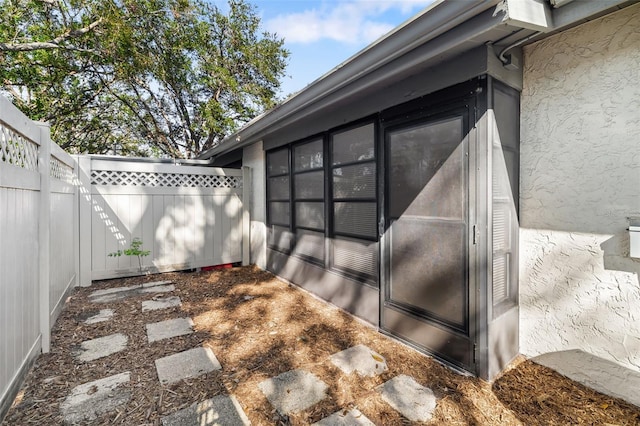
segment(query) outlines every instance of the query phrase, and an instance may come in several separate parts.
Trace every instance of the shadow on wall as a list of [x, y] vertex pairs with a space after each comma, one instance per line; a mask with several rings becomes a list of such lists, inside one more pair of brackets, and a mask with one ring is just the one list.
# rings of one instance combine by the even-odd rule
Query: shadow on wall
[[[109, 257], [109, 253], [128, 248], [132, 240], [139, 237], [143, 244], [143, 249], [151, 251], [151, 256], [141, 258], [143, 271], [153, 273], [161, 271], [176, 270], [226, 263], [233, 263], [241, 260], [241, 198], [234, 193], [214, 194], [203, 194], [196, 190], [191, 194], [171, 194], [172, 189], [177, 191], [181, 188], [166, 188], [162, 193], [142, 194], [138, 187], [128, 192], [125, 186], [100, 186], [106, 190], [102, 192], [93, 185], [87, 189], [79, 183], [80, 195], [85, 203], [90, 203], [90, 231], [91, 267], [93, 277], [104, 278], [139, 274], [137, 260], [132, 256]], [[85, 176], [80, 181], [89, 182], [89, 177]]]
[[[486, 334], [486, 319], [476, 318], [476, 312], [469, 308], [469, 274], [468, 263], [469, 219], [467, 168], [468, 137], [463, 131], [462, 120], [437, 121], [437, 125], [398, 133], [392, 161], [394, 179], [389, 188], [390, 218], [385, 225], [384, 233], [391, 241], [393, 258], [388, 262], [393, 271], [394, 286], [389, 285], [395, 304], [403, 307], [397, 312], [419, 312], [431, 325], [434, 335], [427, 339], [430, 343], [429, 350], [461, 366], [471, 359], [475, 327], [480, 334]], [[341, 278], [338, 271], [329, 271], [321, 266], [314, 266], [300, 259], [270, 250], [269, 267], [278, 274], [296, 283], [346, 310], [379, 326], [380, 290], [355, 279]], [[385, 329], [406, 331], [415, 324], [415, 314], [399, 314], [382, 325]], [[295, 241], [291, 244], [283, 244], [295, 253]], [[481, 265], [478, 274], [486, 274], [486, 265]], [[333, 259], [325, 259], [325, 267], [329, 269]], [[381, 244], [379, 240], [367, 243], [377, 247]], [[384, 283], [374, 283], [384, 291]], [[433, 144], [426, 144], [425, 141], [438, 140]], [[436, 135], [427, 132], [438, 130]], [[460, 334], [470, 338], [458, 338]], [[378, 259], [386, 264], [388, 260]]]
[[621, 364], [636, 371], [640, 371], [640, 287], [637, 274], [608, 269], [605, 265], [606, 252], [601, 249], [601, 244], [612, 244], [612, 239], [602, 235], [542, 230], [521, 229], [521, 278], [520, 294], [521, 316], [521, 352], [529, 356], [577, 348]]

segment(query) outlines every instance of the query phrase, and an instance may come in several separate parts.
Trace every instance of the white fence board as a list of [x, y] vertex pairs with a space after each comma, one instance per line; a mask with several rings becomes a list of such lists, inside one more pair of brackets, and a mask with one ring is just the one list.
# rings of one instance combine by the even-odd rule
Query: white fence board
[[40, 351], [47, 351], [51, 327], [62, 306], [67, 291], [76, 284], [77, 254], [77, 190], [72, 183], [74, 160], [50, 140], [49, 130], [46, 124], [31, 121], [7, 100], [0, 96], [0, 418], [7, 409], [30, 365]]
[[[1, 313], [0, 330], [0, 352], [2, 360], [0, 364], [0, 403], [6, 398], [33, 346], [40, 341], [39, 327], [38, 270], [38, 192], [13, 188], [0, 188], [0, 309]], [[0, 163], [0, 168], [5, 166]]]
[[51, 197], [50, 236], [52, 243], [50, 259], [50, 312], [53, 324], [63, 305], [65, 296], [76, 277], [75, 252], [74, 229], [76, 217], [73, 210], [75, 194], [63, 193], [52, 193]]
[[83, 228], [82, 237], [90, 248], [91, 270], [89, 277], [93, 280], [135, 275], [140, 274], [137, 257], [132, 256], [109, 257], [109, 253], [127, 249], [135, 237], [143, 241], [142, 249], [151, 251], [150, 255], [141, 259], [144, 272], [157, 272], [184, 269], [242, 261], [242, 170], [237, 170], [136, 161], [129, 162], [107, 160], [103, 157], [96, 159], [89, 158], [84, 169], [86, 186], [89, 182], [90, 210], [87, 203], [81, 214], [91, 215], [91, 220], [80, 221], [90, 225], [90, 231]]

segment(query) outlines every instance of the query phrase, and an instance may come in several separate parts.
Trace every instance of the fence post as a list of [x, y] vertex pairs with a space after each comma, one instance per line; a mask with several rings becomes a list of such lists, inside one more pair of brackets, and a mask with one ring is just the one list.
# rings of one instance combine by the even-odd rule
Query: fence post
[[79, 285], [85, 287], [91, 285], [91, 258], [92, 260], [91, 245], [92, 196], [91, 191], [91, 158], [88, 156], [77, 156], [78, 170], [78, 175], [79, 237]]
[[50, 315], [50, 209], [51, 211], [50, 169], [51, 145], [49, 124], [45, 123], [37, 123], [40, 127], [40, 142], [38, 164], [40, 179], [39, 220], [39, 248], [38, 252], [39, 260], [39, 316], [42, 350], [43, 354], [50, 352], [50, 336], [51, 332]]
[[75, 281], [73, 287], [80, 286], [80, 237], [81, 239], [80, 230], [80, 199], [81, 195], [80, 188], [80, 179], [79, 156], [73, 155], [74, 162], [73, 175], [74, 194], [73, 215], [73, 231], [74, 233], [73, 238], [74, 250], [73, 254], [74, 258], [74, 263]]
[[250, 205], [252, 188], [251, 187], [251, 169], [247, 166], [243, 166], [242, 169], [242, 225], [242, 265], [245, 266], [250, 264]]

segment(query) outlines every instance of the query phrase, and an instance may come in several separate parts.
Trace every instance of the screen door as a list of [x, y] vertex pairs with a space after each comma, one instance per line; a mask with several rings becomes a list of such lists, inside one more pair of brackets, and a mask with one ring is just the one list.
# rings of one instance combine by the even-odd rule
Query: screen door
[[465, 107], [418, 120], [394, 125], [385, 129], [386, 196], [385, 209], [385, 252], [386, 272], [383, 282], [383, 300], [381, 326], [384, 330], [468, 370], [474, 370], [473, 345], [470, 330], [469, 239], [471, 234], [469, 223], [469, 161], [468, 112]]

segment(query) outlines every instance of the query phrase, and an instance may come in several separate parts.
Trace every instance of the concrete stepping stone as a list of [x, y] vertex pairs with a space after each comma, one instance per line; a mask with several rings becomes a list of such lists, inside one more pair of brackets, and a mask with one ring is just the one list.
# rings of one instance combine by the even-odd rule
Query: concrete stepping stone
[[193, 333], [192, 328], [194, 324], [191, 318], [179, 318], [177, 319], [172, 319], [155, 323], [146, 324], [147, 335], [149, 343], [160, 340]]
[[332, 363], [346, 374], [350, 374], [355, 371], [361, 376], [366, 376], [371, 377], [379, 375], [388, 370], [385, 359], [379, 354], [364, 345], [358, 345], [332, 355], [330, 359]]
[[74, 355], [79, 361], [87, 362], [102, 358], [121, 351], [126, 348], [128, 341], [128, 337], [120, 333], [110, 335], [82, 342], [78, 349], [74, 350]]
[[89, 300], [95, 303], [106, 303], [124, 299], [136, 295], [148, 293], [162, 293], [174, 291], [175, 287], [171, 281], [156, 281], [143, 284], [134, 285], [134, 286], [111, 288], [95, 291], [89, 295]]
[[94, 324], [102, 322], [107, 321], [113, 317], [115, 312], [111, 309], [103, 309], [96, 313], [96, 314], [89, 317], [85, 320], [83, 322], [88, 325]]
[[142, 301], [142, 310], [143, 312], [155, 310], [165, 309], [173, 307], [181, 307], [181, 299], [176, 296], [172, 296], [168, 297], [157, 297], [152, 300]]
[[413, 378], [406, 375], [400, 375], [375, 388], [380, 392], [383, 399], [386, 402], [408, 419], [412, 421], [429, 421], [432, 417], [434, 411], [436, 407], [436, 398], [431, 389], [420, 385]]
[[372, 422], [356, 408], [349, 410], [341, 410], [313, 424], [319, 426], [374, 426], [376, 425]]
[[162, 418], [162, 426], [211, 426], [215, 425], [234, 426], [243, 426], [250, 425], [250, 422], [242, 408], [237, 400], [234, 396], [220, 395], [199, 403], [195, 403], [189, 407]]
[[131, 398], [131, 391], [121, 385], [128, 383], [130, 380], [130, 372], [122, 373], [80, 385], [73, 388], [70, 394], [62, 403], [60, 407], [65, 423], [72, 424], [94, 420], [105, 413], [112, 412], [128, 403]]
[[188, 378], [198, 377], [209, 372], [222, 369], [222, 367], [210, 348], [199, 347], [155, 360], [156, 368], [159, 380], [163, 384], [170, 384]]
[[268, 400], [276, 409], [280, 414], [285, 415], [304, 410], [314, 405], [326, 397], [327, 384], [322, 381], [314, 375], [304, 370], [292, 370], [269, 379], [262, 381], [258, 386]]

